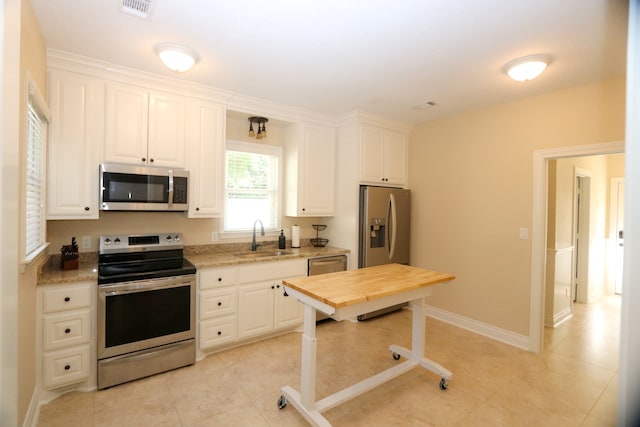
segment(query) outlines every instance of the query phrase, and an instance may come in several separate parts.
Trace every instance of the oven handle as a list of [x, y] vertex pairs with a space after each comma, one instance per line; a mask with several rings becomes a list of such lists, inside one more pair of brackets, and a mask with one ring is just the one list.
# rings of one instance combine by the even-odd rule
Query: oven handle
[[135, 293], [151, 290], [157, 290], [166, 289], [184, 286], [190, 286], [196, 283], [193, 279], [185, 279], [177, 280], [173, 279], [171, 280], [141, 281], [142, 282], [128, 282], [124, 284], [119, 284], [103, 285], [99, 287], [99, 292], [106, 296], [111, 296]]

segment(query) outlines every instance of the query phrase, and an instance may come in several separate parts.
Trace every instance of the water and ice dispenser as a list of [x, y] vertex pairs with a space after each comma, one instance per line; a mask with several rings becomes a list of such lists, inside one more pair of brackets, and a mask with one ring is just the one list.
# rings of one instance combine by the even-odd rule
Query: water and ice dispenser
[[385, 222], [385, 218], [370, 218], [369, 225], [370, 229], [369, 236], [369, 248], [376, 248], [385, 247], [385, 238], [386, 234], [385, 230], [386, 226]]

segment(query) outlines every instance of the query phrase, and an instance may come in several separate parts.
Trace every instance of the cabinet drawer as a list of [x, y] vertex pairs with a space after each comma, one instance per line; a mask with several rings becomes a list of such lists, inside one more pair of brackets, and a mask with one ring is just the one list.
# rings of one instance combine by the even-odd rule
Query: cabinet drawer
[[91, 288], [87, 285], [82, 286], [68, 287], [54, 287], [43, 291], [43, 312], [48, 313], [81, 308], [90, 307], [91, 303]]
[[233, 266], [228, 268], [213, 269], [201, 270], [199, 273], [199, 283], [200, 289], [205, 289], [228, 286], [236, 284], [237, 280], [237, 269]]
[[59, 348], [82, 344], [90, 342], [90, 314], [89, 310], [85, 310], [68, 314], [49, 315], [44, 317], [44, 350], [51, 350]]
[[90, 346], [86, 345], [71, 349], [57, 352], [45, 353], [44, 358], [43, 376], [44, 388], [49, 389], [81, 381], [89, 378], [90, 372]]
[[200, 322], [200, 334], [199, 345], [201, 350], [209, 349], [218, 346], [236, 341], [237, 337], [237, 323], [236, 316], [228, 316], [224, 317]]
[[237, 308], [237, 290], [234, 288], [227, 288], [219, 290], [203, 291], [200, 295], [200, 318], [201, 320], [222, 315], [236, 314]]

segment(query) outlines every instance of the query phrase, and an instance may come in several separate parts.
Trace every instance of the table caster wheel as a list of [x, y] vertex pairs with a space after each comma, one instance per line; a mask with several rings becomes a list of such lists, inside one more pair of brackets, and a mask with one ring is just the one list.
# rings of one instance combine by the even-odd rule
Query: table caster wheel
[[394, 360], [399, 360], [401, 356], [398, 354], [394, 352], [393, 354], [392, 352], [392, 356]]
[[278, 408], [278, 409], [282, 409], [286, 407], [288, 402], [287, 401], [284, 395], [281, 395], [277, 402]]
[[448, 380], [446, 378], [442, 378], [439, 384], [439, 388], [444, 391], [445, 390], [447, 390], [448, 386]]

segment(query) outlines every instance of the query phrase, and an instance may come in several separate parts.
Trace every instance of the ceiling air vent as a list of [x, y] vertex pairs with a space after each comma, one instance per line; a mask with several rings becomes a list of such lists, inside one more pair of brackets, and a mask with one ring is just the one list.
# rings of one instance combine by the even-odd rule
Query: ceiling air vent
[[150, 0], [119, 0], [120, 6], [120, 11], [138, 17], [145, 19], [149, 19], [153, 9], [154, 1]]

